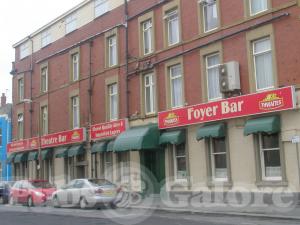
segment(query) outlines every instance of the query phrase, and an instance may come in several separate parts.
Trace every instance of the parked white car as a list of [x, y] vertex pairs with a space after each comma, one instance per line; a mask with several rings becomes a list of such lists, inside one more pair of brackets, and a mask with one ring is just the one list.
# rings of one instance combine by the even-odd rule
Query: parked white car
[[116, 203], [121, 200], [121, 188], [119, 188], [114, 184], [104, 179], [75, 179], [68, 184], [64, 186], [60, 189], [54, 192], [52, 195], [53, 207], [70, 206], [79, 206], [83, 209], [85, 208], [98, 207], [102, 205], [108, 205], [112, 208], [116, 208]]

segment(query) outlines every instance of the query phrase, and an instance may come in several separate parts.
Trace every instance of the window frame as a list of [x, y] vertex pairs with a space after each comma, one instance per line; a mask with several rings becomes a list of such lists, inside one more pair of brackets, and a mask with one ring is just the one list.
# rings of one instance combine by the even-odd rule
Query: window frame
[[[48, 65], [45, 65], [41, 66], [40, 73], [41, 71], [41, 79], [40, 77], [41, 82], [40, 89], [41, 93], [47, 93], [48, 91]], [[43, 73], [45, 70], [45, 74]]]
[[[179, 145], [172, 144], [171, 146], [173, 158], [173, 166], [174, 178], [175, 182], [187, 182], [188, 180], [188, 165], [187, 152], [186, 143], [184, 143], [180, 145], [184, 145], [185, 155], [183, 156], [177, 156], [176, 147]], [[178, 170], [177, 159], [179, 158], [185, 158], [186, 174], [186, 178], [178, 178], [177, 174]]]
[[[118, 98], [118, 83], [116, 82], [114, 83], [109, 84], [107, 88], [108, 90], [109, 109], [109, 120], [112, 121], [117, 120], [119, 118], [118, 113], [119, 115]], [[117, 101], [114, 103], [116, 107], [116, 112], [114, 113], [116, 113], [115, 117], [113, 117], [112, 110], [112, 100]], [[113, 87], [116, 87], [116, 92], [110, 92], [113, 91]]]
[[[152, 72], [144, 74], [143, 78], [144, 92], [144, 109], [145, 115], [151, 115], [156, 113], [156, 84], [154, 72]], [[150, 88], [150, 111], [147, 110], [147, 88]], [[146, 83], [147, 76], [148, 77], [152, 79], [149, 79], [149, 84]]]
[[[267, 8], [261, 11], [260, 11], [253, 13], [252, 10], [252, 1], [254, 0], [248, 0], [249, 10], [249, 15], [252, 16], [250, 17], [255, 16], [264, 12], [268, 11], [270, 7], [269, 0], [265, 0], [267, 5]], [[262, 0], [258, 0], [260, 1]]]
[[[179, 44], [181, 42], [181, 38], [180, 23], [179, 11], [178, 7], [175, 7], [166, 11], [165, 12], [164, 20], [165, 20], [166, 34], [166, 42], [168, 47], [170, 47]], [[176, 20], [177, 20], [177, 24], [178, 34], [176, 36], [177, 41], [171, 43], [170, 40], [170, 24], [176, 19], [171, 19], [169, 18], [175, 15], [175, 14], [177, 15]]]
[[20, 45], [20, 55], [19, 53], [20, 60], [25, 58], [30, 55], [29, 48], [29, 42], [26, 42]]
[[[71, 54], [72, 63], [71, 63], [72, 79], [73, 82], [78, 81], [80, 76], [80, 59], [79, 52], [74, 52], [76, 53]], [[74, 61], [74, 57], [76, 56], [77, 58], [77, 62]], [[76, 75], [75, 72], [76, 71], [77, 71], [77, 76], [74, 75]], [[77, 64], [75, 68], [75, 63], [77, 63]], [[74, 69], [76, 68], [76, 70]]]
[[[203, 28], [202, 28], [204, 33], [208, 33], [218, 29], [220, 25], [220, 17], [218, 7], [218, 2], [215, 0], [214, 1], [214, 3], [199, 3], [200, 5], [202, 17], [202, 22], [203, 20], [202, 24]], [[215, 27], [211, 29], [207, 29], [206, 25], [208, 22], [208, 17], [204, 16], [206, 15], [205, 12], [205, 8], [212, 5], [215, 5], [217, 13], [217, 22], [216, 27]]]
[[[152, 18], [150, 18], [146, 20], [142, 22], [141, 21], [142, 38], [142, 39], [143, 45], [142, 43], [143, 51], [143, 55], [148, 55], [153, 53], [153, 22]], [[149, 47], [149, 51], [147, 53], [146, 51], [146, 47], [145, 34], [147, 34], [149, 43], [148, 42]], [[145, 29], [145, 24], [148, 22], [152, 23], [147, 27]]]
[[[168, 67], [168, 71], [170, 86], [170, 100], [171, 108], [174, 109], [179, 108], [184, 106], [184, 93], [183, 95], [184, 90], [183, 85], [184, 87], [183, 80], [183, 68], [181, 63], [177, 63], [179, 64], [175, 64]], [[181, 99], [181, 104], [179, 105], [173, 105], [174, 96], [173, 95], [173, 85], [172, 81], [178, 79], [182, 80], [181, 81], [181, 86], [182, 92]], [[178, 67], [176, 66], [180, 66], [181, 72], [181, 74], [174, 77], [172, 77], [171, 70], [172, 67]]]
[[[117, 36], [118, 35], [114, 34], [112, 35], [108, 37], [107, 36], [107, 41], [108, 57], [108, 67], [113, 67], [117, 65], [118, 65], [118, 54], [117, 45], [118, 47], [117, 42]], [[115, 58], [112, 58], [114, 52], [115, 56]], [[111, 44], [110, 40], [114, 40], [114, 44], [113, 41]], [[112, 61], [113, 59], [113, 63]]]
[[52, 43], [52, 38], [50, 29], [48, 29], [44, 31], [41, 33], [41, 46], [42, 48], [47, 46]]
[[40, 111], [41, 109], [41, 135], [47, 135], [48, 133], [48, 106], [46, 105], [42, 106], [41, 105]]
[[72, 14], [68, 16], [65, 19], [65, 33], [68, 34], [72, 32], [77, 29], [78, 29], [77, 24], [77, 16], [74, 14]]
[[[24, 113], [18, 113], [17, 116], [17, 136], [18, 140], [20, 140], [24, 139]], [[21, 118], [22, 116], [22, 120]]]
[[18, 101], [21, 102], [24, 100], [24, 94], [25, 90], [24, 85], [24, 77], [20, 77], [18, 80]]
[[[71, 99], [72, 121], [72, 129], [75, 129], [80, 128], [80, 102], [79, 95], [75, 95], [77, 96], [72, 96]], [[77, 121], [78, 125], [76, 127], [75, 120], [75, 111], [77, 114]], [[75, 102], [77, 104], [74, 104], [74, 100]]]
[[[219, 90], [220, 96], [215, 98], [210, 98], [209, 93], [210, 88], [209, 85], [209, 78], [208, 80], [209, 74], [209, 70], [217, 68], [221, 65], [221, 59], [220, 52], [216, 52], [214, 53], [210, 53], [212, 54], [205, 55], [205, 65], [206, 81], [207, 97], [208, 101], [217, 101], [222, 99], [223, 97], [222, 93], [221, 92], [219, 88]], [[208, 58], [211, 57], [215, 57], [213, 56], [218, 56], [219, 60], [219, 64], [214, 65], [212, 66], [208, 66]], [[220, 77], [220, 74], [219, 75]]]
[[[96, 18], [101, 16], [110, 11], [109, 2], [108, 0], [95, 0], [94, 3], [94, 17]], [[104, 9], [105, 10], [101, 9], [102, 10], [97, 11], [97, 9], [101, 8], [103, 5]], [[98, 12], [100, 11], [100, 13]]]

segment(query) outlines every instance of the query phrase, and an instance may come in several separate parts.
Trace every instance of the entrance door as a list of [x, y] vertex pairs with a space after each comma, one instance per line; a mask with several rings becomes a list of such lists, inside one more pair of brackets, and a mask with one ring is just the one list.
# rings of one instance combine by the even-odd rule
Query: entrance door
[[[144, 182], [144, 188], [143, 192], [146, 194], [159, 194], [161, 188], [164, 184], [165, 176], [165, 151], [162, 149], [159, 149], [155, 150], [145, 150], [140, 152], [141, 156], [142, 174], [144, 174], [145, 174], [145, 177], [142, 175], [142, 179]], [[148, 183], [151, 182], [151, 184]]]

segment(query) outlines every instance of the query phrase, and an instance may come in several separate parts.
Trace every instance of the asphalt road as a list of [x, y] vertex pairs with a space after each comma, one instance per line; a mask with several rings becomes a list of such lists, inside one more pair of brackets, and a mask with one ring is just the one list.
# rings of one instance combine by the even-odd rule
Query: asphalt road
[[290, 220], [279, 220], [238, 217], [203, 215], [197, 215], [178, 213], [172, 213], [152, 212], [141, 210], [129, 210], [125, 209], [111, 210], [107, 209], [95, 210], [85, 210], [65, 208], [63, 209], [54, 209], [50, 207], [37, 207], [31, 208], [20, 206], [0, 206], [0, 224], [3, 225], [107, 225], [125, 225], [129, 224], [158, 225], [283, 225], [281, 224], [290, 225], [300, 225], [300, 221]]

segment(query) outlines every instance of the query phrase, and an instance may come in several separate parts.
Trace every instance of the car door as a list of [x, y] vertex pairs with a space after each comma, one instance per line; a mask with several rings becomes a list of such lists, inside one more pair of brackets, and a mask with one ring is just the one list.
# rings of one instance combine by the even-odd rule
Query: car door
[[19, 190], [19, 202], [22, 203], [26, 203], [29, 195], [29, 185], [27, 181], [23, 181], [21, 184], [21, 186]]
[[80, 199], [81, 195], [81, 189], [83, 188], [84, 184], [84, 180], [76, 180], [72, 188], [70, 189], [68, 189], [68, 199], [70, 204], [74, 206], [79, 204]]
[[68, 191], [71, 187], [72, 189], [74, 184], [75, 184], [75, 180], [70, 181], [67, 185], [66, 185], [59, 190], [56, 195], [57, 195], [58, 198], [60, 203], [63, 205], [68, 205]]

